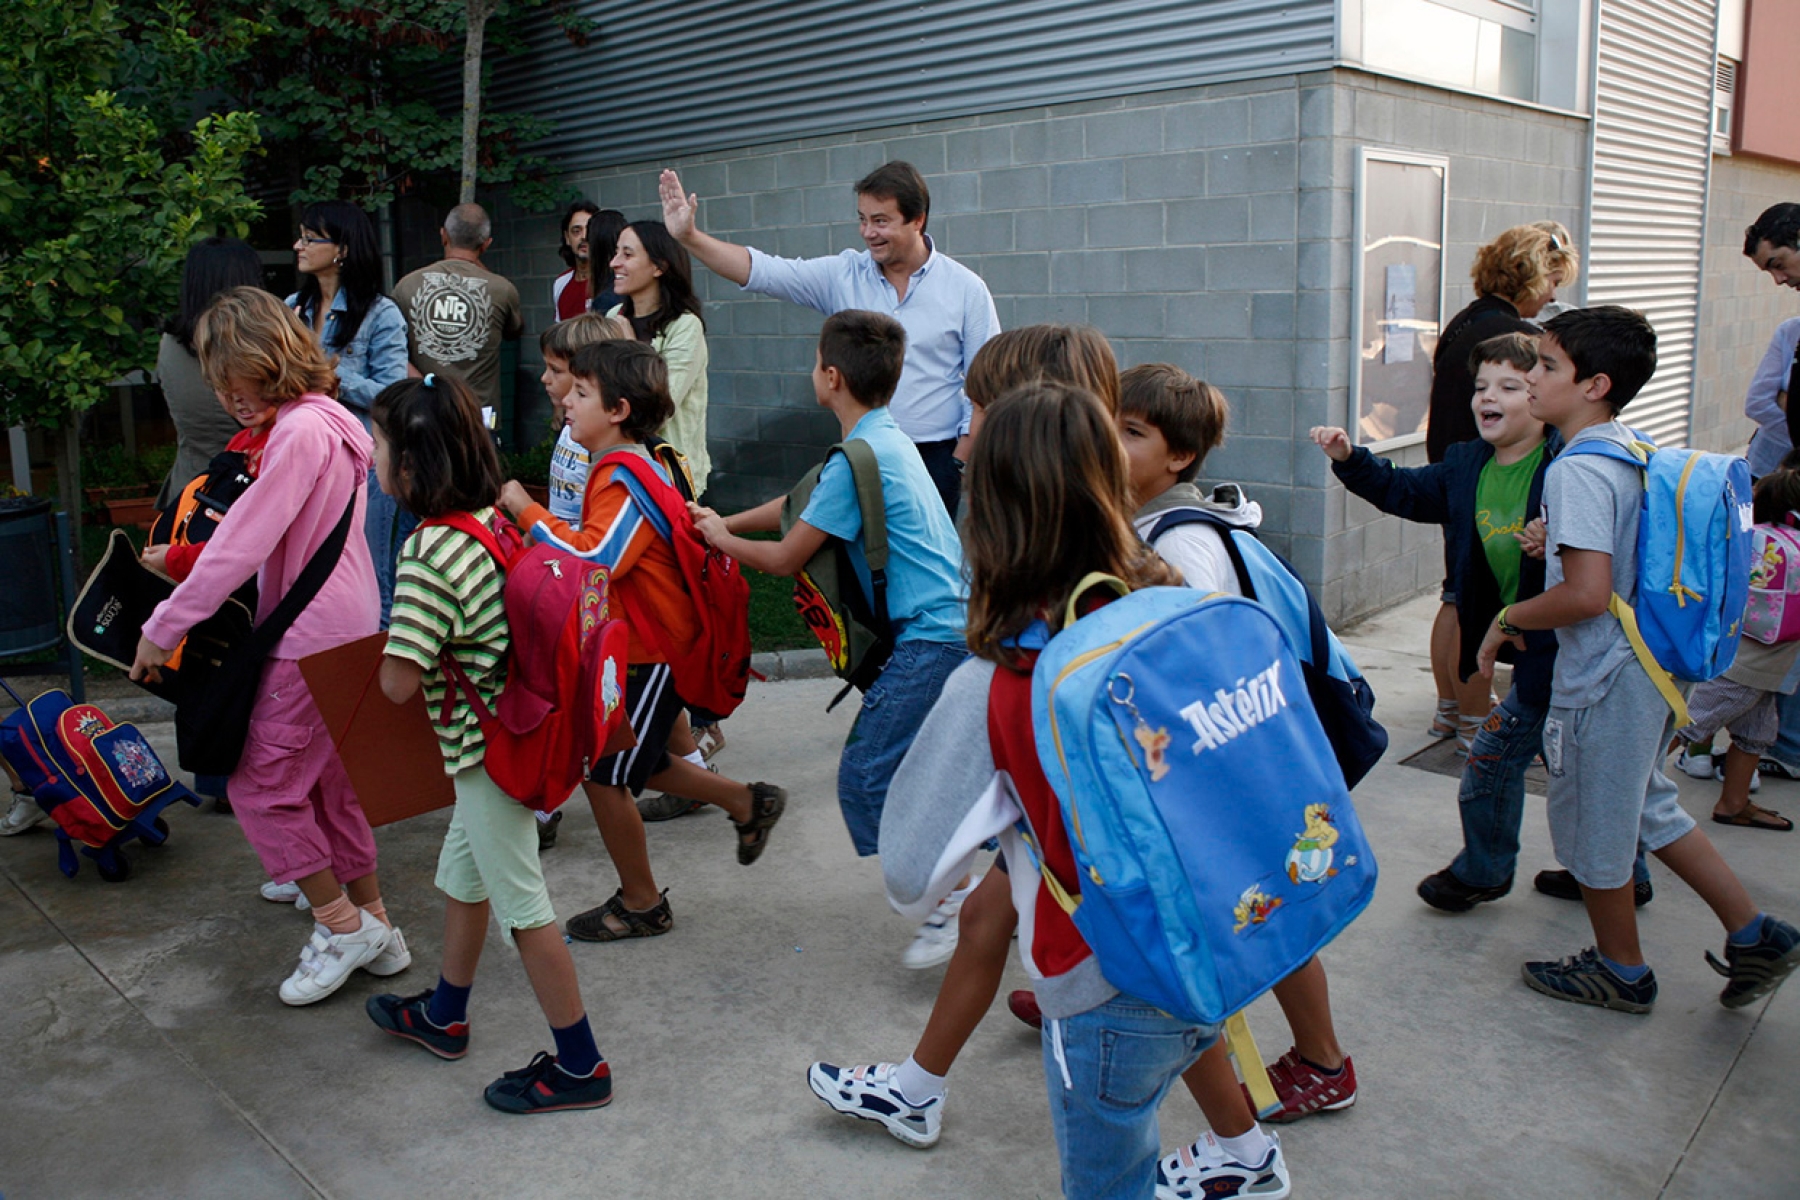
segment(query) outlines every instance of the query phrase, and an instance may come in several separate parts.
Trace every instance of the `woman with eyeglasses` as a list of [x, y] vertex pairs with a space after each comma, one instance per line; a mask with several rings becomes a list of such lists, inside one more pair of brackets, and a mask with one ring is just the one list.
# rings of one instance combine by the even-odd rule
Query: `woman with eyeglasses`
[[[374, 225], [360, 207], [344, 200], [308, 204], [301, 214], [300, 233], [294, 244], [302, 284], [286, 301], [334, 361], [338, 384], [337, 399], [369, 426], [369, 408], [380, 390], [408, 377], [408, 343], [406, 322], [398, 306], [382, 292], [383, 272]], [[381, 599], [381, 627], [385, 629], [392, 602], [395, 566], [400, 545], [418, 522], [381, 490], [371, 473], [365, 530], [374, 561]]]
[[[1565, 227], [1552, 220], [1508, 228], [1476, 252], [1470, 273], [1478, 297], [1444, 325], [1434, 352], [1427, 430], [1428, 462], [1442, 462], [1450, 446], [1476, 438], [1480, 435], [1472, 408], [1475, 385], [1468, 359], [1480, 343], [1505, 333], [1537, 334], [1533, 319], [1555, 300], [1557, 288], [1570, 286], [1579, 275], [1580, 258]], [[1428, 733], [1437, 738], [1456, 737], [1466, 751], [1492, 704], [1487, 681], [1475, 674], [1465, 685], [1456, 679], [1460, 637], [1455, 600], [1447, 578], [1441, 606], [1430, 637], [1431, 660], [1438, 696], [1437, 711]]]
[[586, 311], [592, 285], [591, 259], [588, 239], [590, 219], [600, 210], [597, 204], [587, 200], [578, 200], [569, 205], [563, 216], [558, 252], [568, 268], [552, 282], [552, 298], [558, 321], [567, 320]]

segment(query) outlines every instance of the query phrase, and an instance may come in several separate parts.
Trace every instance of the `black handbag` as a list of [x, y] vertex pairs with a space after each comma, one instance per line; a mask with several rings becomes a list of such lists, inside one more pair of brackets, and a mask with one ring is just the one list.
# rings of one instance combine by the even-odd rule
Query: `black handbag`
[[242, 755], [265, 659], [304, 609], [313, 601], [338, 563], [347, 539], [355, 508], [354, 494], [342, 517], [268, 618], [242, 636], [198, 637], [200, 626], [190, 635], [183, 654], [175, 720], [179, 764], [183, 769], [198, 775], [228, 775], [235, 770]]

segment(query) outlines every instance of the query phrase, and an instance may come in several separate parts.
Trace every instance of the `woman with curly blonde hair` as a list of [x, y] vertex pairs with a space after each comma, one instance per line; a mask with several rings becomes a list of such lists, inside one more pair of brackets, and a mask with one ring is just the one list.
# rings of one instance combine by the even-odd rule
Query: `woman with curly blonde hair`
[[[1508, 228], [1477, 251], [1470, 273], [1478, 297], [1444, 326], [1434, 354], [1427, 432], [1428, 462], [1441, 462], [1450, 446], [1479, 436], [1472, 409], [1474, 382], [1468, 359], [1480, 343], [1505, 333], [1536, 334], [1532, 319], [1554, 300], [1557, 288], [1569, 286], [1579, 274], [1580, 258], [1565, 227], [1552, 219]], [[1431, 634], [1431, 658], [1438, 697], [1437, 712], [1429, 731], [1435, 738], [1457, 736], [1465, 748], [1492, 704], [1486, 683], [1476, 675], [1466, 685], [1457, 680], [1455, 666], [1459, 641], [1454, 594], [1447, 589]]]

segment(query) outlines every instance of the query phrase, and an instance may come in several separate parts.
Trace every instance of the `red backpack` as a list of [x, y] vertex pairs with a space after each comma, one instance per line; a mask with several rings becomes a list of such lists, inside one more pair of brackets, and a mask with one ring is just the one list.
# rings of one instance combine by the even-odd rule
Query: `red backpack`
[[492, 711], [484, 704], [469, 677], [446, 646], [439, 659], [449, 682], [438, 723], [448, 725], [458, 689], [475, 710], [486, 744], [485, 763], [489, 775], [500, 788], [529, 808], [549, 813], [561, 805], [584, 780], [593, 761], [634, 744], [623, 706], [628, 637], [625, 624], [608, 616], [608, 571], [553, 546], [525, 544], [517, 528], [504, 519], [491, 527], [460, 511], [421, 522], [422, 526], [448, 526], [476, 539], [494, 558], [504, 577], [504, 602], [511, 636], [506, 681]]
[[654, 613], [634, 611], [638, 606], [623, 593], [622, 599], [631, 628], [670, 666], [676, 690], [682, 700], [721, 719], [735, 711], [745, 698], [750, 670], [751, 645], [748, 622], [749, 585], [736, 561], [708, 545], [695, 530], [684, 497], [644, 456], [629, 450], [614, 450], [594, 464], [610, 463], [627, 473], [635, 485], [636, 498], [649, 500], [643, 507], [646, 518], [673, 549], [686, 590], [692, 598], [700, 626], [699, 634], [685, 651], [671, 644]]

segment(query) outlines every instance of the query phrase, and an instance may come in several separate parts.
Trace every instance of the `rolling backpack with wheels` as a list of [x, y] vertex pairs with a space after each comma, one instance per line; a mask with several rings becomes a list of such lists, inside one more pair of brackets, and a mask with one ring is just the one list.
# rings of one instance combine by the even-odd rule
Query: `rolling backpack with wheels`
[[133, 839], [160, 846], [169, 832], [159, 813], [178, 799], [197, 806], [201, 799], [171, 777], [154, 750], [133, 724], [116, 725], [92, 704], [74, 704], [66, 692], [51, 689], [26, 703], [2, 680], [0, 684], [20, 707], [0, 723], [0, 752], [38, 804], [56, 822], [60, 870], [71, 879], [78, 870], [77, 850], [96, 861], [102, 877], [112, 883], [125, 879], [130, 869], [120, 847]]

